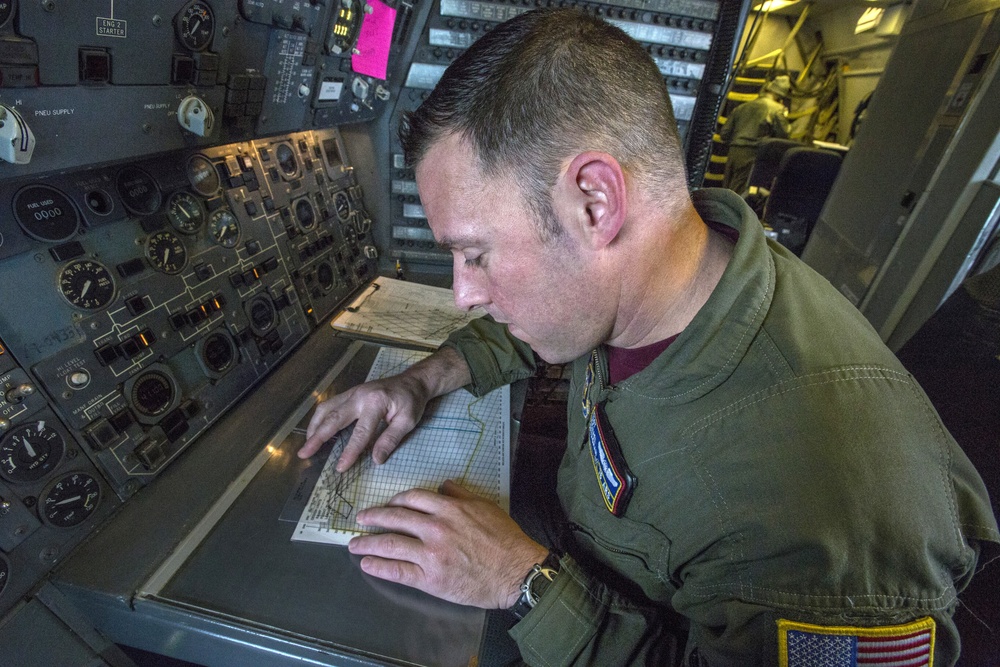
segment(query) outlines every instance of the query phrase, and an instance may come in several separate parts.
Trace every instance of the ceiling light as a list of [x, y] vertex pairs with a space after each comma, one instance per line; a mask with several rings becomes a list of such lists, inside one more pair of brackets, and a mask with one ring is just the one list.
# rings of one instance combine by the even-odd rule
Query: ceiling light
[[797, 3], [800, 0], [766, 0], [763, 2], [754, 6], [753, 7], [753, 11], [759, 11], [768, 12], [777, 10]]

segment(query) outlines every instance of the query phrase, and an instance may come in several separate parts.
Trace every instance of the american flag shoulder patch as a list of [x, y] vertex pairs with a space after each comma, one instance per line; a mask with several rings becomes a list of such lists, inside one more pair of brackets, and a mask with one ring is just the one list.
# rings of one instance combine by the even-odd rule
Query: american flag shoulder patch
[[822, 626], [794, 622], [783, 619], [778, 620], [779, 667], [933, 667], [933, 658], [936, 624], [932, 618], [927, 617], [904, 625], [872, 627]]

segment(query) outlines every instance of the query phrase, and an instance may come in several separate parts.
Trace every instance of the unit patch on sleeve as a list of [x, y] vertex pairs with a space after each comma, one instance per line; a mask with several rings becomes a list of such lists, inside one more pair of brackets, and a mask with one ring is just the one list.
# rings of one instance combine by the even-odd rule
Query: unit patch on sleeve
[[778, 620], [779, 665], [783, 667], [811, 667], [819, 665], [826, 667], [860, 667], [864, 666], [899, 667], [932, 667], [936, 625], [932, 618], [927, 617], [904, 625], [872, 627], [821, 626], [798, 623], [782, 619]]
[[591, 413], [588, 428], [588, 432], [595, 473], [608, 510], [616, 516], [621, 516], [624, 512], [638, 481], [631, 472], [605, 413], [605, 403], [599, 403]]

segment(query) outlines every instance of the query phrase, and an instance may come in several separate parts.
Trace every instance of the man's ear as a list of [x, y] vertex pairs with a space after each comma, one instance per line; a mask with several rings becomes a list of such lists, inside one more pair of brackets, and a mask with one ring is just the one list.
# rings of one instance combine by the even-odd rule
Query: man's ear
[[578, 154], [569, 164], [557, 183], [554, 203], [567, 230], [579, 236], [582, 242], [595, 249], [603, 248], [612, 242], [618, 235], [625, 221], [627, 210], [627, 192], [623, 169], [616, 159], [608, 154], [594, 151]]

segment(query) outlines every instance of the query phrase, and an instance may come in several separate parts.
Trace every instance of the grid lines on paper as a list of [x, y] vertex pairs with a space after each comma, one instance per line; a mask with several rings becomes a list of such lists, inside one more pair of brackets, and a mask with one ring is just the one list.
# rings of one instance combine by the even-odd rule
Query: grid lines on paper
[[[429, 403], [421, 422], [384, 464], [376, 466], [371, 463], [370, 453], [366, 452], [351, 469], [340, 474], [333, 467], [349, 437], [345, 431], [338, 435], [337, 440], [302, 518], [308, 530], [298, 530], [296, 539], [312, 539], [306, 533], [330, 533], [348, 536], [364, 532], [356, 523], [356, 512], [367, 507], [383, 505], [396, 493], [413, 488], [437, 489], [444, 480], [453, 479], [469, 490], [505, 506], [508, 497], [509, 451], [506, 415], [509, 410], [509, 394], [504, 388], [477, 399], [464, 390], [452, 392]], [[429, 353], [389, 348], [382, 348], [368, 376], [368, 381], [396, 374]], [[327, 536], [316, 536], [317, 541], [336, 541]]]
[[417, 340], [442, 341], [453, 331], [464, 325], [474, 317], [457, 315], [437, 309], [429, 309], [406, 302], [393, 302], [393, 307], [390, 312], [374, 311], [360, 311], [354, 314], [348, 324], [349, 328], [360, 333], [371, 334], [384, 334], [400, 340]]

